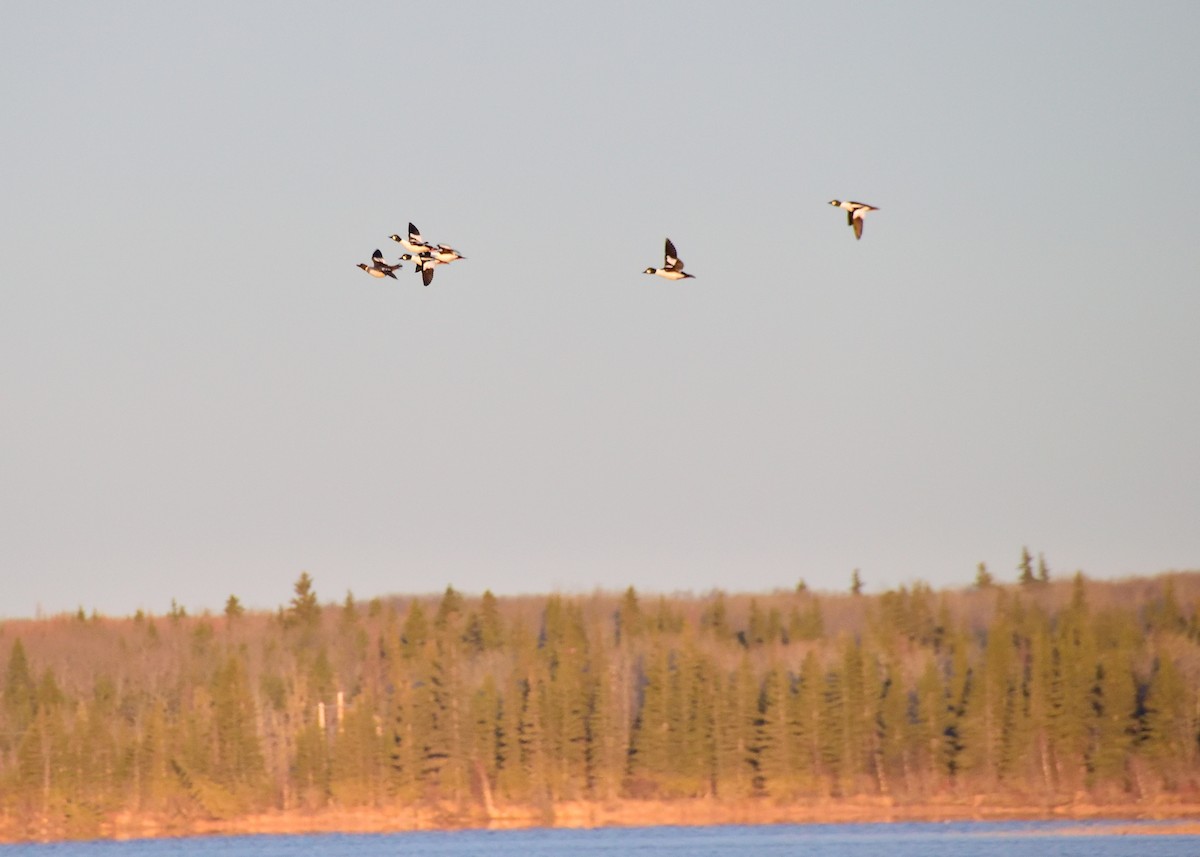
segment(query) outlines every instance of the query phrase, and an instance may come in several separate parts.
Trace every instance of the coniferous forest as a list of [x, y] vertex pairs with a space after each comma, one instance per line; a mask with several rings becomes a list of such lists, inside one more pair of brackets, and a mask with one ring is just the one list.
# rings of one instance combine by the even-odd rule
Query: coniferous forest
[[157, 818], [155, 830], [187, 830], [196, 820], [357, 811], [396, 816], [423, 808], [447, 824], [482, 824], [523, 812], [536, 823], [553, 823], [557, 806], [703, 802], [706, 806], [825, 805], [867, 800], [882, 806], [1017, 806], [1051, 811], [1064, 805], [1159, 806], [1196, 800], [1200, 783], [1200, 573], [1106, 582], [1051, 577], [1024, 552], [1018, 583], [999, 584], [982, 564], [973, 587], [936, 592], [922, 583], [868, 596], [857, 573], [846, 593], [815, 593], [804, 587], [761, 594], [648, 595], [635, 591], [502, 598], [459, 594], [320, 601], [314, 579], [301, 573], [287, 602], [273, 612], [248, 611], [231, 595], [222, 614], [191, 615], [176, 604], [168, 614], [115, 618], [83, 614], [0, 622], [0, 836], [7, 839], [111, 835], [113, 818]]

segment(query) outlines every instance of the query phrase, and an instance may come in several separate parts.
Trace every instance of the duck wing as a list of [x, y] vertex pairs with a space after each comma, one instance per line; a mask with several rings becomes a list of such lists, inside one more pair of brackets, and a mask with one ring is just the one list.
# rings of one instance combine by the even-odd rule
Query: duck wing
[[665, 242], [665, 250], [664, 269], [670, 271], [682, 271], [684, 266], [683, 261], [679, 258], [675, 247], [669, 238]]

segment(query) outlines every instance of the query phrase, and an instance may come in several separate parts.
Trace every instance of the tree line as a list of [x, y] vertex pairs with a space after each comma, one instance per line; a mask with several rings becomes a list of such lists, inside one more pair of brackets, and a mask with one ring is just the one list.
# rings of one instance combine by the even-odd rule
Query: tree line
[[510, 804], [550, 808], [561, 800], [688, 799], [801, 801], [871, 795], [912, 803], [983, 795], [1044, 805], [1079, 798], [1107, 802], [1194, 794], [1200, 781], [1200, 573], [1108, 582], [1034, 574], [1025, 554], [1020, 585], [999, 586], [983, 567], [972, 588], [935, 592], [924, 583], [864, 596], [857, 572], [852, 594], [793, 591], [646, 596], [636, 591], [530, 597], [465, 596], [449, 586], [441, 595], [321, 603], [307, 572], [296, 581], [291, 600], [274, 612], [246, 611], [232, 595], [222, 615], [190, 615], [176, 604], [166, 616], [65, 616], [0, 624], [0, 812], [10, 819], [40, 819], [86, 831], [117, 812], [224, 818], [267, 810], [379, 807], [442, 801], [483, 815]]

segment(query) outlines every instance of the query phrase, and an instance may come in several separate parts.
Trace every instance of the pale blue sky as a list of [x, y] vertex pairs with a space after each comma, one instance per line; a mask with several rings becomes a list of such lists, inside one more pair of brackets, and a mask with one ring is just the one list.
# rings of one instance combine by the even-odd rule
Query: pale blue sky
[[[0, 40], [3, 122], [0, 350], [0, 617], [66, 610], [219, 609], [231, 592], [254, 608], [280, 605], [303, 569], [324, 599], [458, 589], [469, 592], [768, 590], [797, 583], [842, 591], [858, 567], [872, 592], [913, 581], [968, 585], [980, 560], [1010, 580], [1023, 544], [1045, 555], [1053, 572], [1110, 577], [1200, 567], [1200, 103], [1200, 4], [1156, 2], [954, 3], [264, 3], [7, 2]], [[409, 222], [467, 254], [424, 289], [409, 269], [382, 283], [354, 268]], [[668, 235], [697, 279], [674, 284], [639, 273], [660, 259]], [[836, 197], [878, 205], [859, 243], [828, 201]]]

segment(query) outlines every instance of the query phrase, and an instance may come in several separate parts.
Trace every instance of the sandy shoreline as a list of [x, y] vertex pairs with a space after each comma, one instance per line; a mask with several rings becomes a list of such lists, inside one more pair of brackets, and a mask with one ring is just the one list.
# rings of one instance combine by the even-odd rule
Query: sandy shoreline
[[1102, 805], [1079, 803], [1046, 806], [954, 801], [901, 805], [882, 799], [863, 799], [779, 805], [768, 801], [721, 802], [704, 800], [581, 802], [566, 802], [543, 808], [524, 806], [494, 807], [490, 817], [479, 808], [424, 804], [391, 808], [272, 812], [221, 819], [142, 813], [120, 813], [74, 829], [42, 819], [12, 815], [0, 817], [0, 843], [89, 839], [126, 840], [149, 838], [262, 834], [373, 833], [475, 829], [503, 830], [542, 827], [570, 829], [655, 826], [706, 826], [730, 824], [799, 824], [1047, 820], [1088, 822], [1058, 830], [1064, 835], [1200, 835], [1200, 803], [1141, 803]]

